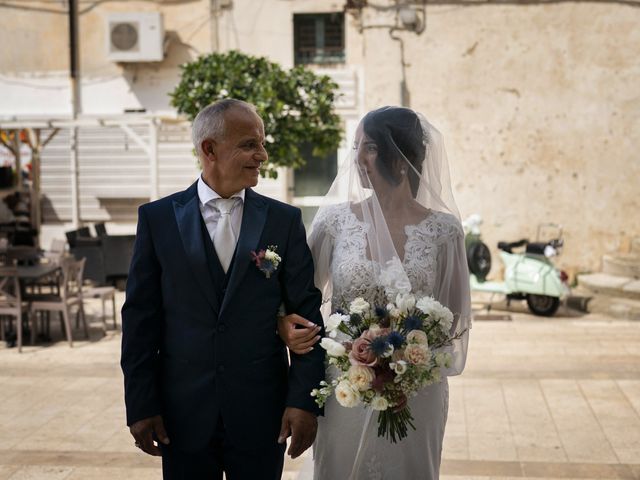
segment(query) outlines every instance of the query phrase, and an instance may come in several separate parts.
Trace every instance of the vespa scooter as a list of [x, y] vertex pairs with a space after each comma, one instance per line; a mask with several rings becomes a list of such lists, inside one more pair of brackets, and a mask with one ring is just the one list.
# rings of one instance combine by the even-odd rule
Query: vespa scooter
[[[560, 253], [563, 243], [561, 226], [554, 224], [542, 224], [538, 227], [537, 242], [529, 242], [526, 238], [515, 242], [498, 242], [499, 254], [505, 268], [503, 281], [490, 281], [486, 279], [491, 267], [491, 254], [489, 248], [482, 242], [480, 231], [481, 217], [475, 213], [462, 223], [465, 230], [465, 243], [470, 273], [470, 290], [487, 293], [505, 295], [509, 306], [511, 300], [526, 300], [528, 307], [536, 316], [554, 316], [561, 302], [570, 292], [568, 285], [568, 275], [554, 266], [551, 259]], [[558, 233], [549, 241], [540, 241], [541, 230], [551, 227]], [[524, 247], [524, 251], [513, 251]]]

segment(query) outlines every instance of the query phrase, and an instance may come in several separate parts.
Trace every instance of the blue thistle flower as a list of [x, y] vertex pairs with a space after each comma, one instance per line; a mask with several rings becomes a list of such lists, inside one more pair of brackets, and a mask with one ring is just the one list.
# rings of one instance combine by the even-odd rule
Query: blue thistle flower
[[394, 331], [388, 335], [387, 339], [390, 344], [396, 349], [400, 348], [405, 341], [405, 338], [400, 332]]
[[376, 306], [375, 309], [375, 315], [380, 318], [385, 318], [388, 316], [388, 312], [386, 308], [381, 306]]
[[339, 308], [334, 312], [342, 315], [348, 314], [347, 313], [344, 309], [340, 308]]
[[350, 315], [350, 321], [351, 325], [356, 326], [356, 327], [362, 324], [362, 317], [358, 314], [355, 313]]
[[407, 331], [416, 330], [417, 330], [421, 329], [423, 325], [422, 320], [419, 316], [411, 315], [404, 319], [404, 326]]
[[261, 262], [261, 269], [266, 273], [272, 274], [275, 270], [275, 267], [272, 261], [267, 259], [263, 259]]
[[386, 336], [375, 337], [369, 344], [369, 349], [378, 357], [382, 357], [385, 353], [390, 345], [388, 341]]

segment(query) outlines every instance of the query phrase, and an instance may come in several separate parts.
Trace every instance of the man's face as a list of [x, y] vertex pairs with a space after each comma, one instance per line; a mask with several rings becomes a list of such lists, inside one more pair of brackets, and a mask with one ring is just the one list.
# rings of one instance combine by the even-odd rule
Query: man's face
[[215, 186], [221, 190], [218, 194], [231, 194], [256, 185], [258, 182], [260, 167], [263, 162], [267, 161], [268, 155], [264, 147], [265, 136], [263, 123], [258, 115], [254, 112], [244, 108], [233, 108], [225, 112], [225, 129], [223, 138], [204, 142], [203, 149], [207, 158], [205, 169], [205, 176], [210, 176]]

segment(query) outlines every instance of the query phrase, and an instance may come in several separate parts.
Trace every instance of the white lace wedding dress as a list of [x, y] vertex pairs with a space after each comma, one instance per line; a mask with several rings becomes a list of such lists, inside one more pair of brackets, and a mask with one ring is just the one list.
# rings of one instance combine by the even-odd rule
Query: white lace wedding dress
[[[441, 382], [424, 388], [409, 403], [416, 430], [409, 430], [409, 436], [396, 444], [377, 436], [377, 417], [364, 407], [348, 408], [341, 407], [332, 396], [325, 407], [324, 416], [319, 418], [319, 428], [314, 448], [314, 479], [319, 480], [399, 480], [438, 479], [443, 440], [448, 408], [448, 385], [446, 375]], [[333, 309], [360, 296], [369, 299], [376, 290], [372, 262], [367, 257], [366, 223], [360, 222], [347, 203], [324, 209], [314, 221], [314, 230], [309, 240], [314, 257], [318, 259], [320, 244], [326, 248], [328, 237], [331, 245], [330, 263], [324, 268], [316, 264], [316, 268], [325, 269], [332, 286]], [[409, 278], [414, 295], [431, 295], [452, 309], [458, 306], [451, 292], [456, 292], [455, 282], [468, 282], [468, 277], [462, 268], [459, 275], [443, 277], [442, 263], [463, 252], [463, 233], [457, 218], [445, 213], [432, 211], [418, 224], [405, 226], [406, 242], [404, 248], [403, 267]], [[449, 374], [460, 373], [465, 359], [461, 365], [454, 366]]]

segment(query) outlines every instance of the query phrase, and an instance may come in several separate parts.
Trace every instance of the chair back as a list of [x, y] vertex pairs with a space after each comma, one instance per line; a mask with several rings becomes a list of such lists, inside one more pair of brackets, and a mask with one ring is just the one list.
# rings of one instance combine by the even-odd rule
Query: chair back
[[107, 235], [107, 233], [105, 223], [98, 223], [94, 224], [94, 229], [98, 237], [102, 237]]
[[82, 293], [83, 277], [86, 258], [83, 258], [79, 260], [73, 258], [69, 258], [64, 260], [62, 267], [63, 273], [63, 283], [61, 291], [61, 295], [64, 300], [74, 297], [82, 297]]
[[71, 248], [75, 247], [79, 238], [84, 238], [82, 239], [91, 238], [91, 233], [88, 226], [79, 228], [80, 229], [65, 232], [65, 235], [69, 244]]
[[62, 239], [56, 239], [54, 238], [51, 243], [50, 250], [51, 253], [58, 254], [63, 254], [65, 251], [66, 245], [66, 241]]
[[75, 247], [78, 236], [77, 230], [74, 230], [70, 231], [64, 232], [68, 243], [71, 248]]
[[14, 266], [0, 266], [0, 314], [21, 315], [21, 294], [17, 272], [17, 268]]
[[77, 233], [78, 237], [91, 238], [91, 232], [89, 228], [90, 227], [85, 226], [78, 229], [77, 228]]

